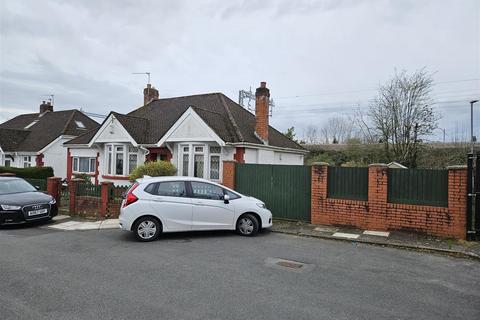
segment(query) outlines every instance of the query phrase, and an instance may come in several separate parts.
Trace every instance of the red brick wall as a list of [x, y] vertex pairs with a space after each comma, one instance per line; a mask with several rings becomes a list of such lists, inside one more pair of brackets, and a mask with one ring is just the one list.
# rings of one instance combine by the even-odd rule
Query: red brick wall
[[352, 226], [357, 228], [373, 230], [405, 230], [425, 233], [427, 234], [465, 239], [466, 233], [466, 219], [465, 215], [466, 205], [466, 189], [467, 173], [465, 167], [455, 167], [449, 168], [448, 208], [418, 205], [397, 204], [387, 203], [387, 166], [379, 164], [369, 166], [369, 180], [368, 201], [333, 199], [327, 198], [327, 185], [328, 165], [324, 163], [312, 164], [311, 203], [311, 217], [312, 223], [317, 224], [347, 226]]
[[245, 162], [244, 158], [245, 152], [245, 147], [236, 147], [235, 150], [234, 158], [236, 162], [240, 163], [244, 163]]
[[229, 188], [234, 189], [235, 187], [235, 161], [227, 160], [228, 161], [223, 161], [223, 169], [222, 184]]
[[98, 219], [96, 218], [100, 218], [101, 199], [103, 199], [99, 197], [87, 196], [76, 196], [75, 199], [76, 200], [75, 207], [75, 213], [69, 212], [72, 214], [84, 217]]

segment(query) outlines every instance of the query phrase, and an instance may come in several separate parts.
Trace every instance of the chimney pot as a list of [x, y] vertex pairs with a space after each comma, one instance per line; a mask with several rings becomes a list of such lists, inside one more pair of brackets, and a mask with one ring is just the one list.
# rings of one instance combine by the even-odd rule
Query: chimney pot
[[39, 113], [42, 114], [46, 112], [53, 112], [53, 106], [49, 100], [49, 102], [43, 101], [42, 100], [42, 105], [41, 103]]
[[159, 99], [159, 91], [154, 87], [150, 85], [152, 84], [147, 84], [146, 88], [143, 90], [144, 96], [144, 105], [148, 104], [149, 103], [154, 100]]
[[261, 88], [266, 88], [266, 82], [261, 82], [260, 85]]

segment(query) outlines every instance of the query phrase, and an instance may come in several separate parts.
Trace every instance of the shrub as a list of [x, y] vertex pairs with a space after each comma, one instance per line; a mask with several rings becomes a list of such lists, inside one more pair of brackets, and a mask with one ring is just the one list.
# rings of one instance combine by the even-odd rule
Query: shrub
[[42, 179], [46, 179], [46, 178], [54, 176], [53, 169], [52, 167], [30, 167], [26, 168], [6, 167], [0, 166], [0, 174], [3, 173], [11, 173], [15, 174], [15, 176], [23, 178]]
[[176, 174], [177, 170], [173, 164], [167, 161], [154, 161], [152, 162], [147, 162], [133, 170], [129, 177], [130, 180], [133, 181], [146, 175], [151, 176], [172, 176]]
[[80, 179], [84, 181], [82, 182], [89, 184], [93, 184], [92, 181], [91, 176], [85, 173], [78, 173], [80, 174], [75, 174], [74, 177], [76, 179]]

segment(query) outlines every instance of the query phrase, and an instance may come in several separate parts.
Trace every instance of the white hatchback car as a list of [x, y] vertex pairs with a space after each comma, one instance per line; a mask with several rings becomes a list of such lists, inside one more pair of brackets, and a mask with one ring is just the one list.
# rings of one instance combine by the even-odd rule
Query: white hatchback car
[[263, 228], [268, 228], [272, 226], [272, 215], [263, 202], [255, 198], [246, 196], [218, 184], [199, 178], [173, 176], [169, 177], [148, 177], [140, 179], [129, 189], [122, 203], [119, 220], [121, 229], [133, 232], [139, 241], [151, 241], [156, 239], [161, 232], [197, 231], [202, 230], [235, 230], [240, 234], [246, 236], [252, 236]]

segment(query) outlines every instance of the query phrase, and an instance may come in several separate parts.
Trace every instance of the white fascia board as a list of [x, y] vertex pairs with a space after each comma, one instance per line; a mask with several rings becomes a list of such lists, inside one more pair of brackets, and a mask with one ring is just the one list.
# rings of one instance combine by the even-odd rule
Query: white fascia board
[[52, 141], [47, 145], [37, 152], [37, 154], [41, 154], [45, 152], [47, 150], [54, 144], [60, 140], [64, 138], [71, 139], [75, 138], [75, 136], [67, 135], [60, 135]]
[[[110, 114], [108, 118], [107, 118], [99, 129], [94, 136], [88, 143], [88, 147], [92, 147], [92, 146], [103, 132], [109, 128], [111, 122], [116, 119], [114, 115]], [[132, 145], [136, 147], [138, 145], [128, 132], [118, 120], [117, 121], [117, 122], [124, 131], [124, 133], [128, 136], [129, 140], [129, 142], [133, 144]], [[117, 141], [120, 142], [125, 142], [123, 141]]]
[[[209, 134], [215, 142], [216, 142], [221, 146], [225, 146], [225, 142], [216, 134], [214, 130], [210, 128], [200, 116], [196, 113], [192, 107], [189, 107], [164, 135], [157, 143], [158, 148], [166, 142], [180, 142], [189, 141], [189, 139], [168, 139], [181, 125], [190, 115], [196, 120], [203, 126], [206, 128]], [[192, 137], [190, 141], [198, 141], [198, 137]]]
[[279, 147], [267, 145], [263, 145], [251, 143], [241, 142], [237, 142], [239, 143], [227, 143], [228, 146], [237, 147], [246, 147], [256, 149], [263, 149], [267, 150], [280, 151], [288, 153], [301, 154], [307, 154], [310, 152], [307, 150], [302, 150], [290, 148]]

